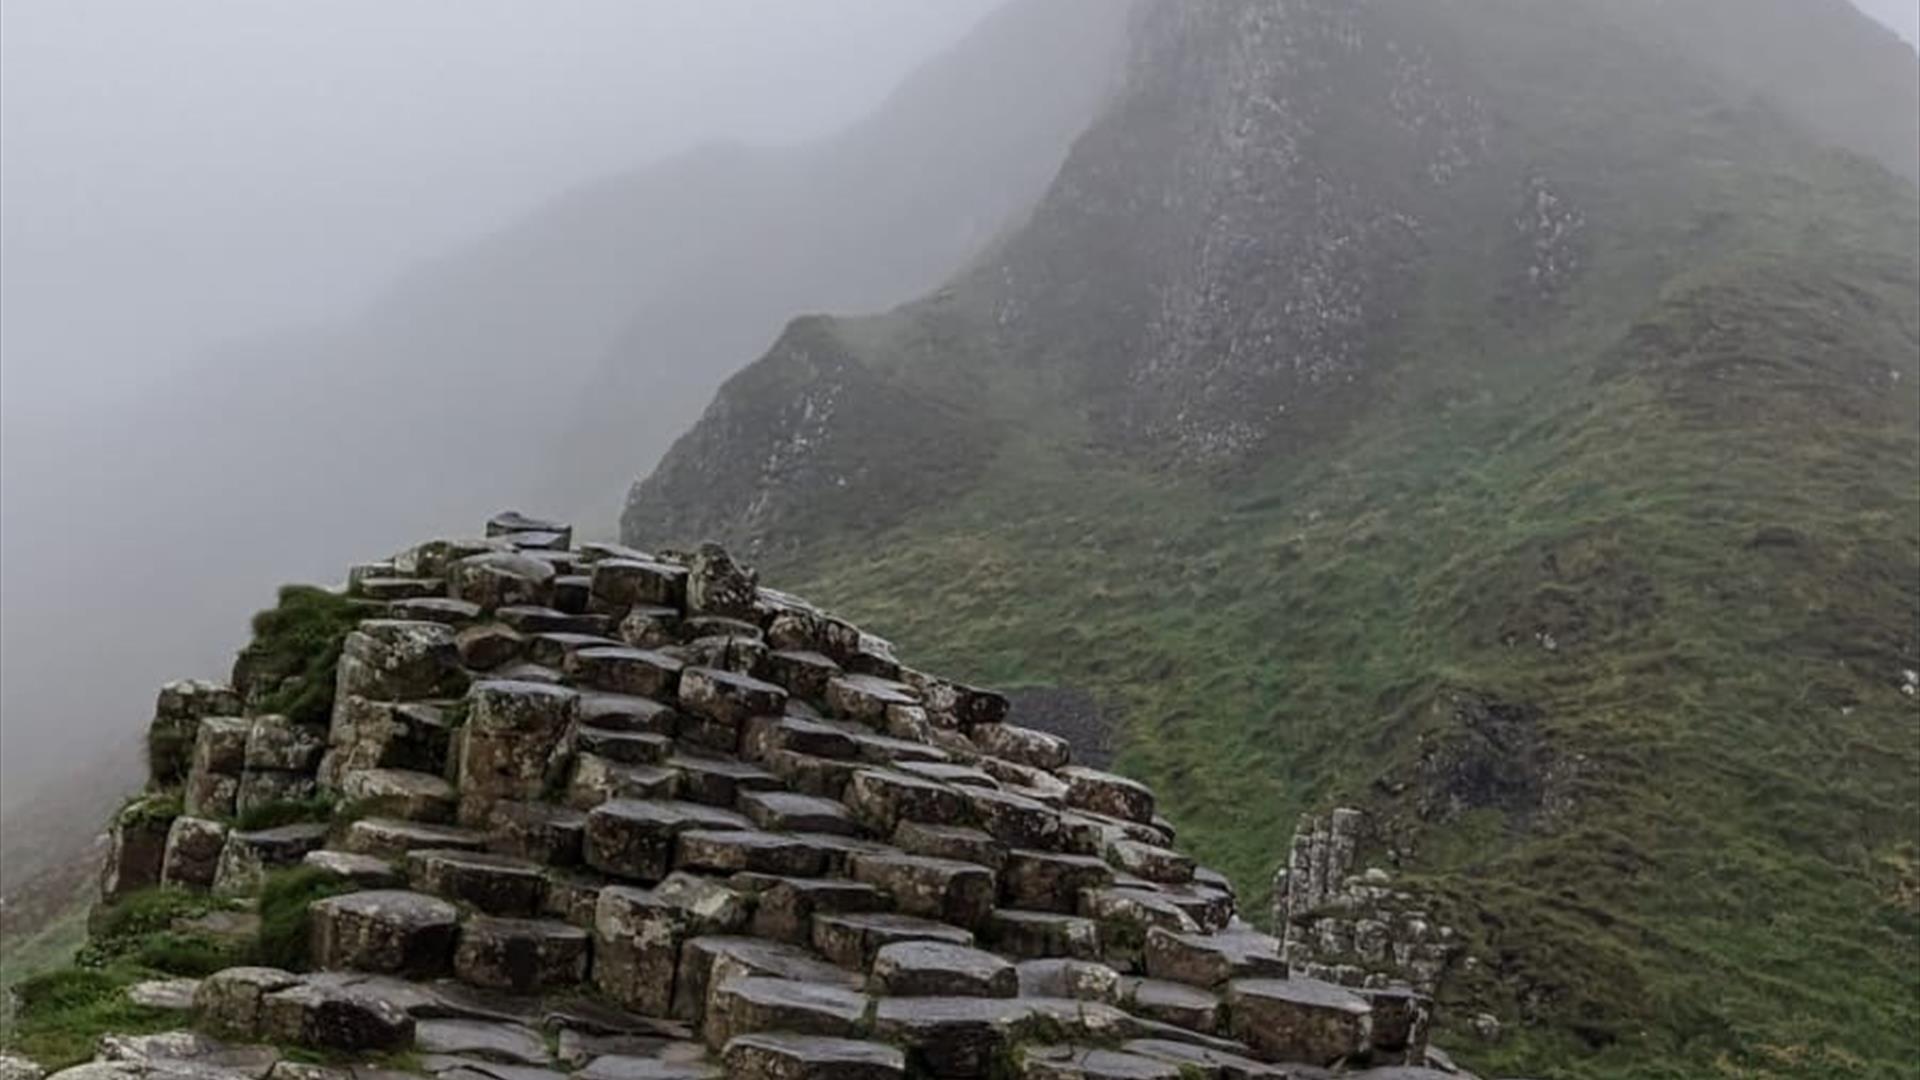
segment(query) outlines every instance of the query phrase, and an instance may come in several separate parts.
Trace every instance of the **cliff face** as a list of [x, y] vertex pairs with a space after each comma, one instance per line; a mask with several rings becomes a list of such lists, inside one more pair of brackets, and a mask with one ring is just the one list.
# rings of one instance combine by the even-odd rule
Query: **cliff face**
[[[1292, 822], [1340, 803], [1366, 812], [1366, 845], [1351, 864], [1392, 873], [1380, 911], [1458, 930], [1438, 985], [1447, 1017], [1498, 1016], [1470, 1032], [1502, 1068], [1599, 1076], [1724, 1064], [1796, 1074], [1758, 1047], [1790, 1029], [1806, 1063], [1898, 1058], [1884, 1032], [1913, 1021], [1910, 964], [1843, 965], [1824, 949], [1783, 945], [1775, 927], [1781, 902], [1860, 955], [1885, 955], [1911, 918], [1912, 844], [1884, 822], [1919, 812], [1910, 671], [1920, 670], [1919, 223], [1901, 135], [1853, 113], [1915, 75], [1916, 62], [1843, 4], [1673, 4], [1499, 0], [1294, 3], [1147, 4], [1134, 15], [1126, 86], [1079, 139], [1027, 224], [936, 293], [879, 317], [806, 319], [720, 391], [704, 418], [630, 494], [622, 529], [629, 543], [725, 539], [951, 667], [1010, 686], [1072, 688], [1122, 718], [1118, 759], [1159, 781], [1184, 831], [1254, 896], [1286, 860]], [[1319, 898], [1373, 897], [1383, 886], [1282, 884], [1283, 935], [1340, 967], [1379, 949], [1354, 939], [1373, 917], [1313, 910]], [[1794, 975], [1784, 997], [1745, 988], [1757, 956]], [[1817, 86], [1772, 76], [1813, 65], [1832, 75]]]

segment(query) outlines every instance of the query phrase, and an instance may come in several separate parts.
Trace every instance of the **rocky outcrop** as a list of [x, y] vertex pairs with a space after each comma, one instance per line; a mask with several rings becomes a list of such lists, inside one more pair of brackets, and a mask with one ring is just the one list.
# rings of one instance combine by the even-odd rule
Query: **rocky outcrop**
[[[1066, 740], [1009, 724], [1004, 696], [907, 666], [886, 642], [802, 600], [761, 587], [753, 570], [712, 545], [685, 556], [571, 542], [565, 526], [513, 517], [480, 543], [433, 541], [357, 573], [350, 591], [367, 605], [341, 651], [330, 731], [298, 732], [277, 715], [202, 717], [184, 779], [195, 813], [166, 810], [165, 789], [124, 812], [116, 829], [114, 895], [145, 878], [243, 896], [283, 866], [326, 872], [339, 891], [308, 908], [311, 973], [242, 966], [185, 987], [142, 986], [143, 1001], [190, 1000], [209, 1034], [358, 1056], [414, 1047], [435, 1075], [470, 1069], [518, 1080], [566, 1067], [605, 1077], [1029, 1076], [1182, 1076], [1196, 1068], [1258, 1076], [1301, 1065], [1338, 1069], [1424, 1062], [1429, 998], [1411, 989], [1343, 988], [1288, 964], [1295, 947], [1242, 923], [1227, 882], [1179, 852], [1147, 786], [1076, 763]], [[207, 792], [255, 767], [295, 776], [346, 799], [342, 819], [246, 831]], [[1299, 903], [1335, 903], [1351, 852], [1346, 815], [1301, 867]], [[456, 642], [494, 624], [513, 627], [516, 645], [475, 670]]]

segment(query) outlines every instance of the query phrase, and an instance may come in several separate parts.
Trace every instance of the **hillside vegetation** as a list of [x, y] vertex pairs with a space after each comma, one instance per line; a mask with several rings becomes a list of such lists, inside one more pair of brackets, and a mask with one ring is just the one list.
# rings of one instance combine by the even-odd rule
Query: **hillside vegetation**
[[[710, 534], [756, 547], [770, 578], [840, 606], [930, 665], [998, 684], [1087, 688], [1124, 717], [1119, 764], [1155, 784], [1197, 855], [1234, 875], [1256, 911], [1300, 812], [1343, 802], [1371, 810], [1385, 838], [1375, 855], [1442, 900], [1476, 961], [1450, 979], [1443, 1040], [1483, 1071], [1544, 1076], [1897, 1076], [1910, 1066], [1920, 1013], [1920, 702], [1920, 224], [1912, 185], [1719, 77], [1647, 44], [1647, 6], [1453, 0], [1427, 4], [1291, 5], [1275, 27], [1249, 5], [1215, 5], [1138, 51], [1133, 91], [1081, 141], [1031, 225], [984, 267], [927, 300], [873, 320], [808, 319], [734, 382], [629, 503], [625, 533], [635, 543]], [[1304, 119], [1297, 129], [1242, 116], [1218, 142], [1192, 124], [1259, 88]], [[1388, 106], [1412, 70], [1439, 111], [1410, 126]], [[1412, 177], [1452, 133], [1464, 151], [1456, 172], [1429, 186]], [[1223, 88], [1160, 92], [1154, 79], [1206, 66]], [[1482, 1008], [1508, 1021], [1498, 1043], [1477, 1043], [1464, 1022]], [[1279, 73], [1249, 54], [1265, 32], [1297, 52]], [[1311, 213], [1258, 193], [1313, 191]], [[1312, 291], [1329, 267], [1361, 292]], [[1315, 323], [1338, 299], [1360, 315]], [[1302, 355], [1326, 357], [1324, 372], [1300, 375]]]

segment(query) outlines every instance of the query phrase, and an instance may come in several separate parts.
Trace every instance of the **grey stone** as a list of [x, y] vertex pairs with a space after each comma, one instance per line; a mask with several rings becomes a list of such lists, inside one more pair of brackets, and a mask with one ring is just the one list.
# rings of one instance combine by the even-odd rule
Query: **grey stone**
[[440, 974], [450, 967], [457, 932], [458, 912], [451, 903], [430, 896], [396, 890], [370, 890], [323, 899], [310, 906], [315, 966], [330, 969], [344, 969], [422, 977]]
[[169, 832], [163, 861], [161, 884], [192, 888], [208, 888], [214, 884], [227, 836], [227, 826], [217, 821], [191, 816], [183, 816], [173, 820]]
[[905, 997], [954, 996], [1011, 997], [1020, 992], [1020, 981], [1013, 964], [999, 956], [971, 947], [932, 941], [903, 941], [885, 945], [876, 952], [872, 965], [871, 984], [875, 995]]
[[532, 917], [541, 911], [546, 881], [542, 866], [521, 858], [489, 852], [475, 852], [450, 849], [420, 849], [407, 854], [408, 881], [414, 890], [465, 904], [491, 915]]
[[483, 611], [491, 612], [503, 607], [520, 606], [545, 606], [552, 600], [556, 569], [550, 562], [521, 553], [489, 552], [461, 558], [446, 568], [448, 596], [478, 605]]
[[419, 1022], [414, 1037], [415, 1047], [423, 1053], [458, 1055], [509, 1065], [540, 1066], [551, 1063], [545, 1042], [536, 1031], [515, 1024], [462, 1019], [435, 1019]]
[[[890, 900], [881, 891], [869, 885], [837, 879], [799, 878], [772, 878], [745, 886], [758, 888], [751, 929], [755, 935], [797, 945], [811, 942], [813, 917], [816, 913], [872, 912], [884, 909]], [[738, 883], [750, 881], [750, 874], [733, 879]]]
[[328, 849], [309, 851], [302, 859], [303, 865], [316, 868], [328, 874], [367, 889], [389, 889], [404, 886], [405, 876], [389, 861], [375, 856]]
[[215, 1034], [239, 1038], [254, 1038], [259, 1030], [261, 1001], [267, 995], [297, 984], [300, 977], [284, 970], [261, 967], [233, 967], [203, 978], [195, 992], [194, 1001], [202, 1025]]
[[570, 678], [579, 685], [601, 692], [646, 697], [662, 697], [673, 695], [684, 666], [682, 661], [664, 653], [614, 645], [580, 648], [566, 657], [566, 670]]
[[201, 980], [189, 978], [146, 980], [127, 987], [127, 996], [130, 1003], [138, 1006], [169, 1011], [192, 1011], [195, 1007], [195, 999]]
[[656, 606], [678, 609], [684, 606], [688, 574], [685, 567], [660, 561], [625, 558], [608, 558], [595, 561], [591, 567], [590, 593], [594, 601], [605, 604], [616, 610], [625, 610], [635, 606]]
[[1136, 822], [1151, 822], [1154, 815], [1154, 796], [1147, 787], [1127, 778], [1078, 766], [1068, 766], [1057, 770], [1057, 775], [1068, 783], [1067, 802], [1070, 806]]
[[965, 929], [910, 915], [886, 912], [836, 912], [816, 914], [813, 921], [811, 944], [820, 953], [841, 966], [865, 970], [870, 968], [874, 955], [885, 945], [899, 941], [922, 940], [939, 941], [968, 946], [973, 945], [973, 935]]
[[178, 808], [163, 796], [149, 795], [132, 802], [116, 814], [110, 833], [107, 851], [100, 878], [100, 894], [103, 902], [110, 903], [125, 895], [160, 883], [169, 836]]
[[543, 991], [583, 982], [588, 972], [591, 937], [585, 930], [552, 920], [508, 919], [482, 915], [471, 918], [462, 926], [453, 964], [456, 977], [476, 986], [521, 992]]
[[326, 744], [324, 733], [280, 715], [263, 715], [252, 720], [243, 752], [244, 768], [293, 772], [311, 772], [317, 765]]
[[566, 795], [567, 806], [579, 811], [589, 811], [611, 800], [670, 800], [679, 793], [680, 772], [672, 768], [650, 765], [625, 765], [591, 753], [576, 756]]
[[1154, 978], [1172, 980], [1199, 987], [1214, 987], [1233, 979], [1287, 978], [1288, 970], [1280, 955], [1280, 944], [1275, 938], [1248, 929], [1212, 934], [1174, 932], [1156, 927], [1148, 931], [1144, 951], [1145, 970]]
[[803, 877], [818, 876], [825, 871], [828, 861], [825, 849], [794, 836], [757, 830], [714, 830], [692, 829], [678, 832], [675, 842], [675, 865], [677, 869], [718, 874], [748, 872]]
[[1041, 851], [1016, 849], [1010, 851], [1001, 878], [1003, 899], [1012, 907], [1029, 910], [1075, 913], [1078, 909], [1081, 890], [1101, 887], [1112, 881], [1114, 871], [1099, 858]]
[[760, 976], [743, 976], [710, 985], [703, 1027], [704, 1038], [710, 1048], [719, 1049], [736, 1035], [773, 1031], [849, 1038], [859, 1033], [868, 1008], [868, 999], [864, 994], [839, 987]]
[[353, 986], [313, 980], [265, 995], [261, 1002], [261, 1036], [274, 1041], [332, 1051], [387, 1051], [403, 1049], [413, 1040], [415, 1021], [405, 1010], [375, 994], [364, 992]]
[[964, 826], [937, 825], [902, 820], [897, 826], [891, 839], [893, 845], [910, 854], [971, 862], [996, 871], [1005, 865], [1007, 846], [980, 830]]
[[1186, 984], [1155, 979], [1128, 979], [1123, 989], [1125, 1007], [1134, 1014], [1204, 1034], [1212, 1034], [1218, 1030], [1221, 1020], [1221, 1002], [1216, 995]]
[[348, 801], [375, 808], [384, 815], [431, 823], [451, 823], [456, 817], [457, 796], [453, 787], [443, 778], [426, 773], [397, 769], [374, 768], [350, 771], [342, 779], [341, 792]]
[[1032, 729], [1009, 724], [980, 724], [972, 728], [968, 734], [984, 753], [1033, 768], [1050, 771], [1066, 766], [1070, 759], [1070, 745], [1065, 739]]
[[760, 976], [858, 990], [865, 984], [858, 974], [841, 969], [794, 945], [732, 935], [718, 934], [691, 937], [682, 946], [674, 988], [672, 1015], [697, 1023], [703, 1022], [709, 987], [735, 977]]
[[981, 927], [993, 909], [998, 894], [994, 872], [974, 863], [902, 854], [854, 855], [850, 861], [850, 877], [888, 892], [900, 912], [926, 917], [968, 928]]
[[488, 680], [475, 683], [467, 694], [468, 720], [460, 740], [458, 775], [462, 798], [484, 800], [528, 800], [540, 798], [548, 789], [555, 774], [564, 768], [564, 738], [578, 717], [579, 694], [566, 688], [512, 680]]
[[454, 826], [437, 825], [386, 818], [364, 818], [351, 822], [347, 827], [344, 845], [348, 851], [388, 859], [403, 859], [408, 851], [424, 848], [444, 848], [479, 851], [487, 847], [487, 837], [484, 833]]
[[1365, 999], [1340, 987], [1310, 979], [1243, 979], [1229, 982], [1226, 995], [1232, 1036], [1244, 1041], [1267, 1059], [1325, 1065], [1361, 1058], [1370, 1048], [1372, 1029], [1371, 1008]]
[[1055, 958], [1096, 959], [1101, 955], [1097, 924], [1088, 919], [1060, 913], [1006, 909], [998, 909], [990, 916], [982, 932], [985, 940], [996, 951], [1012, 956], [1032, 959]]
[[723, 1054], [728, 1076], [737, 1080], [897, 1080], [906, 1076], [904, 1055], [896, 1048], [882, 1044], [827, 1036], [795, 1035], [782, 1032], [740, 1035], [726, 1044]]
[[857, 835], [861, 828], [843, 804], [835, 800], [789, 792], [775, 791], [750, 791], [739, 794], [738, 801], [739, 809], [759, 827], [768, 830], [834, 833]]
[[1254, 1060], [1249, 1054], [1241, 1054], [1168, 1039], [1137, 1039], [1124, 1042], [1120, 1048], [1126, 1052], [1186, 1067], [1196, 1074], [1219, 1080], [1289, 1080], [1296, 1075], [1286, 1067]]
[[848, 806], [863, 823], [878, 835], [890, 835], [901, 819], [934, 824], [964, 824], [967, 820], [967, 804], [959, 790], [947, 785], [885, 769], [861, 769], [851, 776], [844, 796]]
[[665, 877], [672, 867], [675, 835], [690, 829], [743, 829], [751, 826], [745, 818], [729, 811], [690, 802], [614, 799], [595, 807], [588, 814], [586, 838], [586, 863], [609, 875], [644, 881], [657, 881]]
[[1112, 1005], [1120, 1002], [1122, 994], [1122, 976], [1112, 968], [1095, 960], [1063, 958], [1025, 960], [1017, 966], [1018, 989], [1020, 996], [1094, 1001]]
[[1163, 1060], [1117, 1051], [1093, 1048], [1054, 1046], [1027, 1047], [1021, 1054], [1020, 1080], [1183, 1080], [1181, 1067]]
[[594, 982], [603, 994], [620, 1006], [649, 1016], [665, 1016], [673, 1009], [674, 977], [680, 961], [682, 943], [695, 936], [731, 933], [745, 922], [748, 912], [746, 901], [739, 893], [715, 882], [689, 875], [676, 875], [650, 890], [619, 886], [604, 888], [599, 895], [594, 924]]
[[325, 843], [328, 827], [322, 823], [297, 823], [268, 829], [247, 832], [229, 831], [221, 851], [213, 884], [215, 891], [226, 895], [239, 895], [257, 892], [270, 870], [294, 865]]

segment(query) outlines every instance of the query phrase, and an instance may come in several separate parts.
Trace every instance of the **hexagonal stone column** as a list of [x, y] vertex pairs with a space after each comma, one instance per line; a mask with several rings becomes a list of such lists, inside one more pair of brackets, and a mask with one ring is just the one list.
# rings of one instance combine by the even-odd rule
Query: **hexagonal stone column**
[[400, 974], [418, 978], [441, 974], [450, 968], [458, 930], [459, 912], [450, 902], [406, 891], [376, 890], [346, 894], [318, 901], [311, 906], [313, 960], [318, 968]]
[[997, 955], [966, 946], [927, 941], [903, 941], [884, 946], [875, 954], [870, 981], [875, 995], [902, 997], [1014, 997], [1021, 990], [1014, 964]]
[[481, 987], [532, 993], [581, 983], [588, 975], [591, 937], [585, 930], [554, 920], [515, 919], [481, 915], [471, 918], [462, 927], [454, 959], [454, 974], [464, 982]]
[[1229, 982], [1227, 992], [1231, 1034], [1269, 1059], [1329, 1066], [1343, 1059], [1358, 1059], [1370, 1048], [1372, 1028], [1371, 1006], [1363, 997], [1335, 985], [1308, 979], [1248, 979]]
[[722, 1054], [728, 1076], [737, 1080], [899, 1080], [905, 1076], [905, 1058], [898, 1049], [883, 1044], [832, 1037], [774, 1033], [742, 1035], [728, 1042]]

